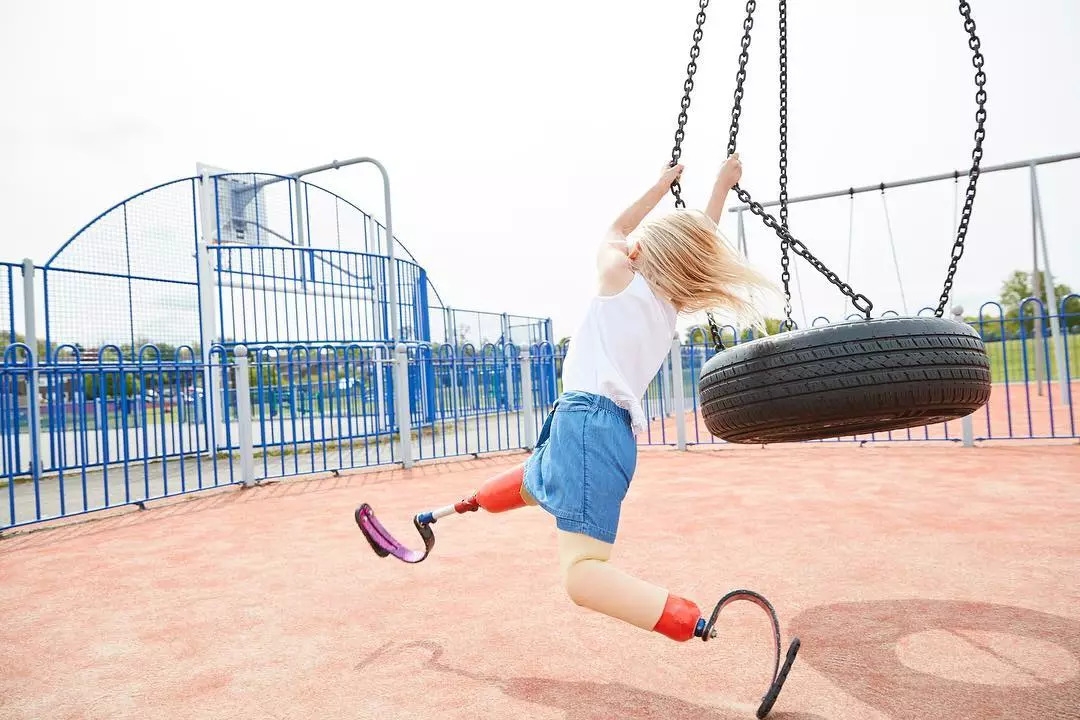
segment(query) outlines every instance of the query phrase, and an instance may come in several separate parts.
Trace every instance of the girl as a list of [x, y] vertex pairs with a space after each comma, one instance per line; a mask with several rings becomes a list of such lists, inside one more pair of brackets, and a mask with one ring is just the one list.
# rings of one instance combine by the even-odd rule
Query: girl
[[729, 191], [741, 178], [741, 162], [735, 153], [720, 168], [705, 212], [678, 210], [638, 227], [683, 172], [683, 165], [665, 168], [657, 183], [616, 219], [599, 246], [597, 257], [598, 290], [570, 344], [563, 370], [564, 390], [544, 423], [534, 452], [525, 463], [487, 481], [470, 497], [457, 504], [458, 512], [482, 509], [495, 513], [536, 504], [554, 517], [558, 536], [558, 554], [564, 588], [573, 603], [678, 641], [705, 636], [706, 621], [696, 603], [621, 570], [608, 562], [619, 524], [620, 509], [636, 467], [636, 434], [647, 426], [640, 400], [671, 349], [678, 315], [708, 309], [724, 309], [744, 323], [761, 327], [764, 319], [752, 301], [753, 290], [776, 292], [775, 286], [753, 268], [719, 235], [717, 225]]

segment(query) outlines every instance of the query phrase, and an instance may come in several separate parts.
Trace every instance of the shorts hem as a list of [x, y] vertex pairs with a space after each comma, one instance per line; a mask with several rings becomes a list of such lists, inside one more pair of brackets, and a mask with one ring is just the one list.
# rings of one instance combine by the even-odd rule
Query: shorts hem
[[556, 525], [558, 529], [568, 532], [573, 532], [585, 535], [609, 544], [614, 544], [617, 532], [603, 529], [589, 523], [581, 521], [566, 519], [555, 515]]
[[576, 532], [610, 544], [614, 544], [617, 531], [613, 531], [602, 528], [583, 520], [568, 515], [544, 501], [537, 499], [526, 479], [523, 486], [538, 506], [554, 518], [559, 529], [570, 532]]

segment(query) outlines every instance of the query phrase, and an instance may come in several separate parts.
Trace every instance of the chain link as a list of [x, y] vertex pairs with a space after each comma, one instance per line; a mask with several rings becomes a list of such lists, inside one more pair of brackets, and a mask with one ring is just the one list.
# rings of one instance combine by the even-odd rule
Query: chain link
[[759, 202], [752, 199], [748, 192], [741, 188], [735, 186], [736, 193], [741, 200], [748, 205], [751, 212], [759, 216], [768, 227], [774, 230], [779, 237], [787, 241], [792, 251], [804, 259], [824, 276], [846, 296], [851, 299], [852, 305], [857, 309], [862, 311], [869, 319], [873, 304], [865, 295], [855, 293], [849, 284], [841, 280], [837, 274], [825, 266], [823, 262], [811, 253], [804, 243], [793, 236], [770, 214], [765, 211]]
[[[787, 157], [788, 101], [787, 68], [787, 0], [779, 0], [779, 73], [780, 83], [779, 102], [780, 110], [779, 133], [779, 177], [780, 223], [785, 230], [789, 229], [788, 220]], [[781, 276], [785, 298], [785, 308], [786, 320], [784, 324], [788, 329], [795, 329], [795, 324], [792, 319], [792, 310], [790, 286], [789, 256], [788, 252], [789, 244], [786, 240], [781, 239]]]
[[[696, 17], [696, 25], [693, 35], [693, 43], [690, 50], [690, 60], [687, 66], [687, 77], [684, 83], [684, 94], [681, 101], [681, 110], [677, 118], [678, 125], [675, 134], [675, 140], [672, 152], [670, 166], [676, 165], [681, 157], [681, 145], [685, 137], [684, 129], [688, 119], [687, 111], [691, 101], [690, 96], [694, 86], [693, 78], [697, 68], [696, 61], [700, 54], [700, 42], [703, 36], [703, 26], [706, 19], [706, 9], [710, 0], [699, 0], [699, 11]], [[685, 203], [681, 198], [681, 183], [676, 179], [671, 186], [671, 191], [675, 198], [675, 204], [677, 208], [685, 207]]]
[[[692, 36], [693, 42], [690, 51], [690, 60], [687, 66], [687, 77], [683, 85], [684, 93], [680, 104], [681, 109], [677, 119], [678, 123], [673, 146], [670, 165], [674, 166], [681, 157], [681, 146], [685, 136], [685, 126], [688, 119], [687, 113], [691, 100], [690, 96], [694, 86], [693, 78], [697, 68], [696, 61], [700, 54], [700, 42], [703, 37], [703, 28], [706, 18], [706, 10], [710, 0], [699, 0], [699, 11], [696, 17], [696, 26]], [[717, 353], [724, 349], [719, 328], [711, 312], [706, 312], [713, 343]], [[682, 208], [686, 205], [681, 196], [681, 184], [677, 178], [672, 184], [670, 189], [675, 199], [675, 208]]]
[[746, 66], [748, 62], [748, 51], [751, 40], [751, 32], [753, 25], [753, 13], [756, 8], [756, 0], [748, 0], [746, 7], [747, 14], [743, 24], [744, 33], [741, 40], [741, 48], [732, 108], [727, 151], [728, 157], [736, 152], [736, 140], [738, 132], [744, 94], [743, 88], [746, 77]]
[[[733, 188], [741, 200], [772, 229], [791, 251], [807, 260], [813, 267], [821, 273], [846, 296], [850, 298], [853, 306], [862, 311], [869, 320], [873, 304], [865, 295], [855, 293], [849, 284], [840, 280], [839, 276], [813, 255], [803, 243], [792, 236], [786, 226], [786, 202], [782, 207], [785, 223], [779, 222], [757, 202], [752, 200], [748, 192], [736, 184]], [[751, 30], [753, 26], [753, 13], [756, 8], [756, 0], [749, 0], [746, 4], [746, 17], [743, 24], [744, 32], [741, 42], [741, 47], [729, 136], [728, 151], [729, 156], [735, 152], [741, 112], [741, 104], [744, 93], [743, 86], [745, 81]], [[785, 37], [783, 41], [786, 47], [786, 9], [785, 7], [784, 22]], [[781, 148], [786, 148], [786, 139]], [[786, 90], [781, 97], [786, 97]]]
[[721, 331], [714, 317], [710, 311], [706, 313], [715, 350], [719, 352], [725, 349], [722, 342]]
[[[792, 236], [788, 228], [787, 161], [787, 35], [786, 0], [780, 0], [780, 221], [773, 217], [738, 184], [732, 188], [742, 202], [781, 239], [782, 273], [786, 302], [786, 325], [792, 328], [790, 295], [789, 250], [804, 259], [851, 300], [853, 306], [870, 318], [873, 304], [865, 295], [856, 292], [833, 271], [809, 251], [803, 242]], [[962, 256], [973, 205], [983, 152], [982, 143], [985, 138], [986, 102], [984, 59], [980, 49], [981, 45], [967, 0], [959, 0], [959, 9], [969, 36], [969, 46], [973, 52], [977, 103], [975, 140], [968, 186], [943, 290], [935, 315], [941, 317], [951, 292], [958, 263]], [[729, 132], [728, 156], [735, 153], [748, 59], [756, 0], [747, 0], [746, 8]], [[696, 72], [708, 0], [700, 0], [690, 55], [671, 163], [675, 165], [680, 158], [694, 76]], [[706, 313], [717, 352], [723, 349], [719, 329], [711, 313]], [[677, 180], [671, 187], [677, 207], [686, 207], [681, 195], [681, 186]]]
[[959, 0], [959, 11], [964, 19], [964, 27], [969, 35], [969, 47], [973, 52], [973, 65], [976, 70], [975, 75], [977, 109], [976, 114], [975, 146], [972, 152], [972, 164], [969, 174], [969, 180], [964, 203], [951, 255], [950, 262], [939, 303], [935, 311], [935, 317], [942, 317], [950, 296], [958, 263], [964, 251], [964, 244], [970, 221], [983, 152], [982, 145], [985, 135], [984, 125], [987, 115], [985, 108], [987, 96], [985, 89], [986, 76], [983, 70], [984, 59], [980, 50], [981, 42], [975, 31], [976, 25], [970, 14], [970, 4], [965, 0]]

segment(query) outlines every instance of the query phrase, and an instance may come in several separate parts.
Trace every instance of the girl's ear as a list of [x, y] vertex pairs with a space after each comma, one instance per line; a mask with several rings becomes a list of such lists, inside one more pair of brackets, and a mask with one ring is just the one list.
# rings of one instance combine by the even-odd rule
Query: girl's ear
[[640, 253], [640, 243], [634, 242], [630, 248], [628, 252], [628, 259], [632, 261], [636, 260]]

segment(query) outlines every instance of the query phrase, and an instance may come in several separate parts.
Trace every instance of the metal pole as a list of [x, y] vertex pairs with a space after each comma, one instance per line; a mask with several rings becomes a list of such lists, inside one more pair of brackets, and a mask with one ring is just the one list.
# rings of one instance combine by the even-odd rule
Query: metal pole
[[[294, 185], [294, 199], [296, 226], [296, 247], [305, 247], [305, 231], [304, 222], [303, 195], [301, 191], [301, 184], [298, 178], [294, 178], [292, 181]], [[303, 266], [301, 271], [306, 273], [306, 269]]]
[[[973, 419], [973, 412], [961, 417], [962, 442], [964, 447], [974, 447]], [[963, 323], [963, 307], [959, 305], [952, 307], [953, 319], [958, 322]]]
[[[881, 183], [791, 198], [787, 201], [789, 205], [809, 201], [837, 197], [851, 193], [856, 194], [889, 188], [894, 188], [967, 176], [967, 172], [958, 170], [932, 175], [891, 182]], [[980, 175], [1007, 170], [1017, 169], [1033, 165], [1041, 165], [1080, 159], [1080, 152], [1069, 153], [1042, 157], [992, 166], [980, 167]], [[738, 212], [750, 209], [748, 204], [729, 207], [728, 212]], [[762, 207], [774, 207], [780, 204], [779, 199], [761, 203]]]
[[290, 173], [289, 178], [298, 179], [303, 176], [363, 163], [374, 165], [379, 171], [383, 181], [385, 226], [387, 235], [388, 281], [387, 303], [389, 308], [390, 330], [389, 341], [394, 348], [395, 380], [393, 385], [395, 409], [398, 420], [401, 459], [405, 468], [412, 467], [410, 408], [408, 380], [408, 360], [406, 346], [396, 343], [400, 338], [396, 261], [395, 257], [390, 184], [388, 173], [382, 163], [372, 157], [362, 156], [340, 161], [335, 160], [330, 163]]
[[686, 421], [685, 398], [685, 387], [681, 357], [681, 345], [678, 334], [674, 334], [672, 342], [671, 351], [671, 368], [673, 380], [674, 408], [677, 446], [678, 450], [686, 450]]
[[407, 469], [413, 466], [411, 436], [412, 431], [411, 422], [411, 414], [408, 378], [408, 361], [407, 348], [404, 343], [399, 343], [395, 347], [394, 381], [393, 385], [395, 410], [399, 432], [399, 454], [403, 467]]
[[[388, 248], [387, 253], [389, 265], [388, 275], [389, 293], [388, 303], [390, 312], [390, 341], [394, 342], [399, 339], [398, 297], [397, 290], [396, 266], [394, 251], [394, 238], [392, 224], [390, 180], [386, 169], [378, 160], [365, 156], [341, 160], [291, 173], [287, 177], [298, 179], [303, 176], [363, 163], [373, 164], [379, 171], [383, 181], [386, 234], [388, 238]], [[268, 184], [279, 180], [275, 179], [262, 184]]]
[[522, 396], [521, 411], [523, 416], [524, 432], [522, 447], [530, 450], [534, 448], [537, 439], [537, 435], [532, 377], [532, 366], [530, 354], [531, 350], [530, 346], [526, 346], [524, 350], [520, 355], [521, 381], [521, 388]]
[[[1038, 238], [1036, 200], [1036, 192], [1033, 172], [1029, 170], [1029, 184], [1031, 227], [1031, 236], [1033, 260], [1032, 280], [1031, 284], [1033, 296], [1041, 300], [1042, 296], [1038, 256]], [[1037, 385], [1037, 396], [1043, 396], [1044, 361], [1043, 345], [1044, 329], [1044, 318], [1040, 317], [1033, 320], [1033, 330], [1035, 334], [1034, 352], [1035, 358], [1035, 370]]]
[[674, 392], [674, 380], [673, 369], [670, 364], [667, 362], [662, 365], [659, 375], [659, 385], [658, 389], [660, 398], [660, 404], [663, 411], [658, 415], [662, 419], [668, 417], [672, 417], [674, 410], [673, 398]]
[[36, 327], [35, 286], [35, 266], [33, 260], [26, 258], [22, 265], [25, 335], [25, 343], [30, 350], [30, 371], [27, 376], [27, 404], [30, 438], [30, 466], [31, 474], [36, 486], [41, 474], [40, 399], [38, 390], [39, 378], [38, 366], [41, 362], [39, 355]]
[[738, 249], [744, 256], [748, 258], [748, 247], [746, 238], [743, 213], [740, 211], [737, 215], [737, 241]]
[[1037, 182], [1036, 165], [1031, 165], [1030, 170], [1034, 204], [1042, 250], [1045, 282], [1047, 295], [1047, 304], [1046, 313], [1049, 317], [1055, 359], [1062, 401], [1067, 405], [1071, 405], [1071, 396], [1064, 344], [1059, 321], [1057, 300], [1054, 285], [1054, 281], [1050, 266], [1046, 236]]
[[248, 486], [254, 484], [255, 480], [253, 449], [252, 413], [250, 391], [249, 361], [247, 355], [247, 348], [243, 345], [237, 345], [234, 351], [236, 360], [235, 369], [236, 375], [235, 382], [237, 397], [238, 437], [240, 456], [240, 476], [243, 485]]
[[[375, 165], [382, 177], [384, 189], [384, 209], [387, 235], [389, 239], [388, 246], [388, 255], [390, 266], [389, 274], [391, 337], [389, 338], [392, 342], [398, 339], [398, 318], [396, 278], [389, 178], [385, 167], [376, 159], [365, 156], [336, 161], [290, 173], [284, 176], [271, 178], [252, 185], [255, 191], [267, 186], [286, 180], [297, 180], [301, 177], [333, 169], [339, 169], [353, 165], [366, 163]], [[296, 190], [297, 217], [299, 231], [298, 235], [299, 245], [305, 244], [302, 227], [301, 196], [299, 183], [297, 181]]]
[[199, 294], [204, 393], [202, 402], [210, 402], [213, 422], [207, 420], [205, 426], [209, 434], [207, 447], [216, 450], [224, 449], [227, 442], [225, 429], [228, 419], [224, 417], [224, 394], [226, 390], [223, 383], [214, 392], [212, 345], [221, 341], [217, 319], [221, 309], [217, 304], [215, 289], [217, 278], [215, 254], [210, 247], [221, 239], [217, 237], [217, 211], [215, 193], [215, 183], [207, 170], [201, 170], [199, 191], [202, 241], [196, 248], [199, 280]]
[[[745, 230], [743, 213], [739, 212], [737, 216], [737, 248], [747, 260], [749, 259], [747, 238]], [[738, 328], [735, 332], [736, 339], [739, 334]]]

